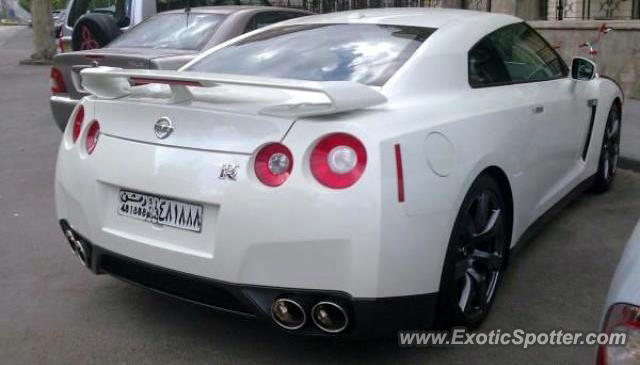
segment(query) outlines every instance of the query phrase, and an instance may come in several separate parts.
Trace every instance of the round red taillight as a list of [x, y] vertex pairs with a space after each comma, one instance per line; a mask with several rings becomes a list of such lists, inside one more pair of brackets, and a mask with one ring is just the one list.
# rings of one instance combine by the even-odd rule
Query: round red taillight
[[84, 108], [81, 104], [77, 110], [74, 117], [73, 121], [72, 132], [72, 138], [74, 143], [76, 142], [80, 134], [82, 128], [84, 117]]
[[293, 165], [293, 158], [291, 153], [287, 147], [279, 143], [272, 143], [263, 147], [256, 155], [254, 170], [257, 177], [263, 184], [273, 187], [279, 186], [285, 182], [291, 173]]
[[63, 74], [57, 69], [56, 68], [52, 68], [50, 74], [50, 82], [51, 92], [55, 94], [60, 93], [65, 93], [67, 92], [66, 87], [64, 80]]
[[365, 170], [367, 159], [366, 150], [363, 144], [356, 138], [348, 134], [342, 133], [335, 133], [326, 136], [318, 142], [311, 154], [310, 161], [310, 168], [313, 175], [321, 184], [330, 188], [337, 189], [346, 188], [353, 185], [361, 176]]
[[[596, 365], [601, 365], [624, 364], [636, 364], [638, 359], [640, 359], [640, 352], [637, 346], [632, 345], [640, 343], [640, 307], [634, 305], [623, 303], [617, 303], [610, 307], [603, 324], [602, 333], [612, 336], [617, 335], [622, 335], [626, 336], [626, 346], [620, 346], [622, 343], [599, 343]], [[614, 341], [614, 337], [609, 337], [608, 341]]]
[[90, 125], [87, 132], [85, 144], [87, 154], [92, 154], [98, 142], [99, 137], [100, 133], [100, 126], [98, 122], [94, 120]]

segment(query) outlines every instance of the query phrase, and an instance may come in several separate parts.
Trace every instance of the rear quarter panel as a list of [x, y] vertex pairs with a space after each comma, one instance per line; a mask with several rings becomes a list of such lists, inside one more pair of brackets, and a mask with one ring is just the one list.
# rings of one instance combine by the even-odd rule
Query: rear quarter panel
[[[378, 268], [376, 282], [381, 296], [437, 292], [445, 254], [454, 220], [465, 194], [476, 177], [488, 166], [498, 166], [503, 169], [517, 190], [521, 180], [520, 147], [525, 142], [527, 123], [518, 116], [518, 105], [496, 103], [494, 99], [500, 97], [500, 91], [488, 92], [472, 95], [473, 91], [462, 91], [435, 96], [407, 98], [403, 100], [394, 99], [383, 105], [363, 111], [322, 118], [307, 118], [296, 122], [283, 142], [291, 147], [294, 155], [304, 155], [303, 164], [307, 163], [309, 154], [315, 143], [322, 135], [334, 132], [351, 133], [362, 141], [367, 149], [368, 160], [365, 175], [356, 185], [370, 185], [367, 189], [371, 201], [380, 201], [379, 210], [367, 209], [366, 214], [375, 216], [379, 239], [371, 243], [367, 255], [375, 254]], [[394, 147], [397, 143], [401, 148], [404, 178], [405, 202], [399, 202]], [[444, 138], [451, 147], [441, 149], [428, 147], [433, 134]], [[439, 161], [448, 161], [445, 174], [435, 172], [431, 166]], [[345, 200], [350, 199], [348, 189], [333, 193], [345, 195]], [[514, 100], [526, 101], [526, 95], [516, 95]], [[303, 168], [306, 174], [310, 175], [309, 168]]]

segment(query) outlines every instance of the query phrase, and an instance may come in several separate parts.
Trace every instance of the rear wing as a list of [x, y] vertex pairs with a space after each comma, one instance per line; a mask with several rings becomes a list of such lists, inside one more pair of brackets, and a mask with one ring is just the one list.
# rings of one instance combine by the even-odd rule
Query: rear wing
[[187, 87], [215, 87], [221, 85], [238, 85], [277, 89], [295, 90], [320, 93], [325, 95], [328, 101], [324, 102], [282, 104], [265, 107], [259, 113], [273, 116], [296, 117], [326, 115], [357, 110], [381, 104], [387, 101], [386, 97], [371, 87], [352, 81], [325, 81], [321, 82], [236, 75], [182, 71], [156, 70], [135, 70], [107, 67], [93, 67], [81, 70], [82, 85], [85, 90], [99, 98], [114, 99], [131, 95], [134, 87], [149, 84], [165, 84], [170, 86], [172, 103], [179, 103], [191, 100], [193, 96]]

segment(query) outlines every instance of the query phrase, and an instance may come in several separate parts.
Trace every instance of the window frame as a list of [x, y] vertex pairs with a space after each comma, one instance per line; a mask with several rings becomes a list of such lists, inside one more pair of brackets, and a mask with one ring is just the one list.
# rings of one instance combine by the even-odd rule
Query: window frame
[[[551, 46], [544, 36], [543, 36], [528, 24], [524, 21], [510, 24], [501, 27], [485, 35], [470, 48], [467, 53], [467, 81], [470, 87], [473, 89], [502, 86], [516, 85], [519, 84], [544, 82], [564, 79], [569, 77], [569, 68], [566, 63], [556, 50]], [[477, 85], [472, 84], [471, 79], [470, 55], [472, 50], [488, 37], [497, 32], [504, 30], [504, 29], [517, 24], [522, 24], [531, 31], [533, 31], [553, 53], [559, 60], [563, 72], [561, 76], [556, 77], [543, 80], [513, 80], [505, 82], [497, 82], [489, 84]]]

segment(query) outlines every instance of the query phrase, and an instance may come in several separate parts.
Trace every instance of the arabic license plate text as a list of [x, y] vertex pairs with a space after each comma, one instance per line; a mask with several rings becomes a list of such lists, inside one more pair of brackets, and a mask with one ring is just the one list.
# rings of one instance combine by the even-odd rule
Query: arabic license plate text
[[202, 226], [203, 210], [202, 206], [172, 199], [121, 189], [119, 195], [118, 214], [124, 216], [153, 223], [196, 232], [200, 232]]

